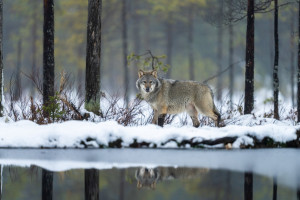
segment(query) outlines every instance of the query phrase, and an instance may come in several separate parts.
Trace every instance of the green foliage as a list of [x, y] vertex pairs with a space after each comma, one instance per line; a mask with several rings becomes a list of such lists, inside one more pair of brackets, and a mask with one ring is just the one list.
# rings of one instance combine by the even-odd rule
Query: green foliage
[[43, 107], [43, 110], [52, 122], [55, 122], [60, 121], [65, 113], [65, 111], [61, 109], [61, 105], [59, 95], [57, 92], [55, 96], [51, 96], [49, 97], [49, 101], [46, 106], [45, 104]]
[[265, 105], [269, 103], [273, 103], [274, 101], [273, 97], [269, 98], [267, 98], [263, 101], [264, 105]]
[[149, 49], [145, 54], [139, 55], [134, 54], [136, 53], [132, 53], [127, 56], [128, 65], [130, 65], [132, 61], [136, 62], [139, 68], [145, 70], [149, 69], [150, 67], [152, 70], [156, 70], [158, 71], [160, 70], [166, 73], [169, 70], [170, 66], [171, 65], [166, 64], [161, 61], [161, 59], [165, 59], [167, 57], [166, 55], [162, 55], [154, 56]]
[[101, 116], [102, 115], [100, 109], [100, 103], [95, 101], [88, 101], [90, 102], [86, 102], [85, 105], [85, 109], [88, 111], [92, 112], [97, 115]]

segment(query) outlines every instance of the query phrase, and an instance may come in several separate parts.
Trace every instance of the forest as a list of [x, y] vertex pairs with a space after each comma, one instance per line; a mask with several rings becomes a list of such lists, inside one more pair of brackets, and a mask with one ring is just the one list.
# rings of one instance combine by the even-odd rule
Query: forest
[[[0, 0], [0, 116], [1, 148], [74, 148], [155, 148], [163, 152], [163, 148], [220, 148], [227, 149], [250, 148], [300, 147], [300, 92], [300, 2], [295, 0], [85, 0], [43, 0]], [[213, 92], [216, 103], [213, 107], [214, 111], [219, 110], [216, 125], [207, 117], [200, 115], [200, 123], [197, 112], [190, 119], [185, 115], [165, 115], [165, 111], [157, 114], [150, 109], [136, 89], [139, 69], [156, 71], [149, 72], [155, 77], [178, 80], [191, 80], [206, 83], [212, 87], [212, 93], [207, 86], [211, 99]], [[84, 169], [86, 199], [97, 199], [99, 195], [99, 177], [100, 173], [98, 169]], [[42, 168], [42, 199], [52, 199], [53, 191], [53, 172]], [[244, 170], [244, 199], [253, 199], [253, 170], [248, 168]], [[273, 181], [273, 199], [276, 199], [277, 180], [274, 174]], [[299, 186], [297, 184], [297, 197], [300, 197]], [[151, 119], [157, 126], [151, 125]], [[198, 124], [194, 124], [195, 117]]]
[[[204, 81], [208, 79], [219, 102], [226, 98], [234, 104], [238, 104], [232, 99], [247, 98], [245, 79], [247, 58], [253, 60], [253, 71], [254, 83], [249, 90], [256, 91], [261, 89], [277, 91], [274, 98], [272, 93], [264, 99], [278, 104], [278, 96], [277, 85], [279, 86], [279, 107], [284, 103], [289, 105], [293, 108], [296, 104], [297, 84], [296, 80], [298, 24], [298, 1], [276, 1], [264, 0], [254, 1], [255, 25], [252, 30], [253, 56], [246, 47], [249, 42], [246, 38], [248, 28], [247, 23], [247, 1], [240, 0], [232, 1], [227, 0], [219, 1], [193, 0], [175, 1], [163, 0], [137, 0], [127, 1], [113, 0], [101, 2], [100, 14], [101, 18], [99, 27], [101, 34], [99, 44], [99, 87], [101, 82], [101, 94], [106, 93], [123, 97], [128, 101], [134, 99], [137, 92], [135, 85], [137, 77], [137, 69], [142, 67], [147, 69], [147, 66], [138, 66], [135, 62], [128, 63], [127, 56], [133, 54], [140, 55], [150, 50], [153, 54], [163, 57], [161, 61], [169, 66], [167, 70], [159, 72], [161, 76], [175, 79]], [[42, 91], [43, 53], [43, 33], [44, 14], [42, 1], [25, 0], [20, 2], [16, 0], [3, 0], [3, 36], [3, 93], [6, 98], [17, 100], [23, 95], [38, 98]], [[81, 97], [84, 95], [86, 67], [88, 63], [87, 25], [88, 17], [88, 1], [78, 1], [65, 0], [54, 2], [53, 52], [54, 84], [55, 91], [59, 90], [61, 78], [61, 74], [65, 74], [68, 80]]]

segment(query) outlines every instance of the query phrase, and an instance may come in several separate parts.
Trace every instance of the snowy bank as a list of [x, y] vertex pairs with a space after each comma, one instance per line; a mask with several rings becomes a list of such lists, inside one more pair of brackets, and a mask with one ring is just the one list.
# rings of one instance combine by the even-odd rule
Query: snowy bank
[[[300, 127], [278, 122], [268, 122], [272, 119], [260, 120], [260, 125], [254, 125], [257, 123], [250, 123], [250, 125], [228, 125], [222, 128], [210, 127], [205, 127], [195, 128], [190, 126], [176, 127], [168, 125], [163, 128], [151, 124], [143, 126], [129, 126], [125, 127], [114, 121], [99, 122], [99, 123], [84, 121], [70, 121], [62, 123], [57, 123], [45, 125], [38, 125], [31, 121], [23, 120], [16, 122], [8, 122], [2, 118], [0, 121], [0, 147], [5, 148], [73, 148], [110, 148], [131, 147], [174, 148], [183, 147], [181, 148], [200, 147], [214, 147], [223, 148], [228, 144], [234, 148], [254, 147], [258, 144], [264, 147], [268, 146], [296, 146], [300, 143], [296, 133]], [[235, 121], [243, 121], [243, 123], [251, 121], [251, 115], [241, 117]], [[286, 143], [291, 143], [290, 145], [286, 145]]]

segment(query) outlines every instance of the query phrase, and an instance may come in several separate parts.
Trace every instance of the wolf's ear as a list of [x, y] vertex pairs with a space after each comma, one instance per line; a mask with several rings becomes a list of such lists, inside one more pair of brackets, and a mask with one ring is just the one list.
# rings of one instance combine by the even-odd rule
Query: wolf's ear
[[143, 70], [140, 69], [138, 72], [139, 79], [140, 78], [143, 76], [145, 75], [143, 74], [145, 74]]
[[157, 77], [157, 71], [155, 70], [150, 73], [153, 75], [156, 79]]

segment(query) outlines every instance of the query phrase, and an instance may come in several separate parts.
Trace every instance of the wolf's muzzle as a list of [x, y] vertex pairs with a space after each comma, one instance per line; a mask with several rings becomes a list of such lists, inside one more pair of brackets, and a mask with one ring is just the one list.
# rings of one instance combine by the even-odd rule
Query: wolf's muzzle
[[148, 92], [151, 90], [148, 88], [145, 89], [147, 93]]

